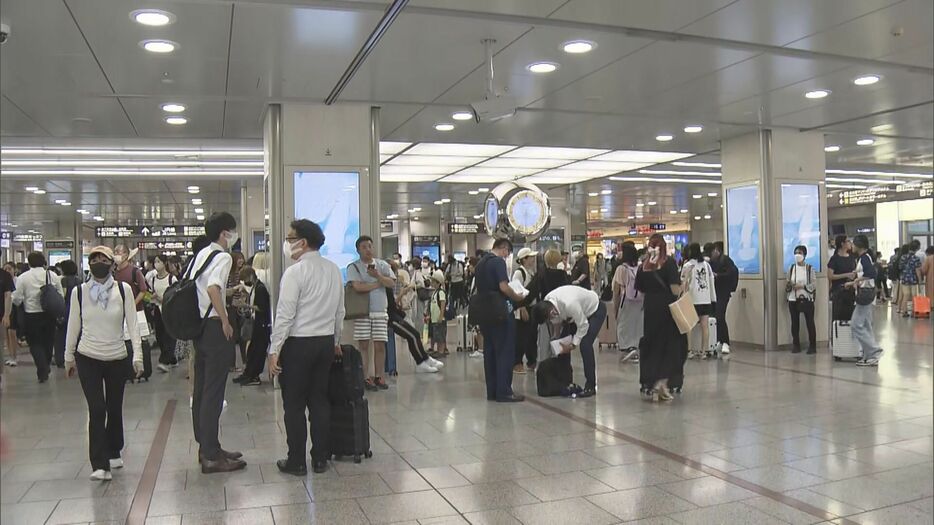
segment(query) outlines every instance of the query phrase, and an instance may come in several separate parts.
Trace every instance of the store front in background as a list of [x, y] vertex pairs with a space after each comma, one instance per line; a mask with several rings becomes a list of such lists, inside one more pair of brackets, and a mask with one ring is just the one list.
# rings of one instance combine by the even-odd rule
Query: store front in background
[[920, 242], [923, 250], [934, 243], [934, 181], [914, 181], [901, 185], [840, 192], [831, 197], [828, 222], [831, 236], [844, 235], [851, 237], [858, 234], [867, 235], [870, 245], [887, 257], [893, 253], [894, 249], [915, 240]]
[[690, 232], [686, 224], [677, 224], [653, 223], [645, 225], [631, 225], [627, 227], [616, 227], [599, 230], [588, 230], [587, 253], [590, 257], [595, 257], [597, 253], [601, 253], [608, 257], [617, 252], [623, 242], [633, 242], [638, 250], [647, 247], [650, 236], [661, 232], [667, 244], [669, 254], [679, 260], [682, 252], [686, 247], [688, 243]]

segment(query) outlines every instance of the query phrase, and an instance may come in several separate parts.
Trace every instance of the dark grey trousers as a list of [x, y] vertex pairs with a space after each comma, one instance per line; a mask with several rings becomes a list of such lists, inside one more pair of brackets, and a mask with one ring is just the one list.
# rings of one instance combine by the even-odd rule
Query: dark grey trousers
[[206, 321], [204, 329], [200, 337], [194, 340], [195, 355], [194, 360], [194, 375], [192, 409], [192, 422], [195, 440], [199, 443], [202, 456], [209, 460], [218, 460], [221, 448], [219, 440], [219, 419], [221, 415], [229, 369], [235, 364], [235, 343], [225, 338], [220, 320], [212, 318]]

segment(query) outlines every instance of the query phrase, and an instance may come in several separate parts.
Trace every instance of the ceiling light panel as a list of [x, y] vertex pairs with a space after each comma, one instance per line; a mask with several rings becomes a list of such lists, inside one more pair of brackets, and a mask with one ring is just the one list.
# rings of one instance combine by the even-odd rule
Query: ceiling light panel
[[498, 155], [507, 152], [516, 148], [516, 146], [508, 145], [472, 144], [442, 143], [419, 143], [406, 151], [406, 154], [417, 155], [462, 156], [479, 157], [489, 157]]
[[589, 160], [632, 162], [657, 163], [669, 162], [696, 155], [692, 153], [630, 150], [617, 150], [601, 155]]
[[387, 174], [381, 171], [380, 176], [380, 182], [395, 182], [399, 183], [410, 182], [432, 182], [438, 179], [441, 175], [424, 175], [402, 174]]
[[719, 172], [692, 171], [684, 170], [667, 170], [645, 169], [639, 170], [639, 174], [656, 175], [664, 175], [687, 176], [695, 176], [720, 177], [723, 175]]
[[392, 158], [394, 156], [391, 154], [380, 154], [379, 157], [380, 163], [384, 163]]
[[412, 144], [409, 142], [381, 141], [379, 144], [379, 150], [380, 154], [384, 154], [391, 155], [396, 154], [404, 150]]
[[526, 158], [498, 157], [481, 162], [478, 166], [483, 167], [510, 168], [525, 168], [548, 169], [564, 165], [571, 161], [563, 159], [556, 159], [540, 158], [536, 159]]
[[411, 155], [404, 154], [397, 156], [388, 162], [387, 165], [410, 166], [439, 166], [466, 167], [477, 163], [478, 158], [474, 157], [452, 156]]
[[380, 171], [381, 175], [434, 175], [439, 176], [448, 174], [457, 171], [458, 167], [432, 166], [408, 166], [386, 165], [381, 167]]
[[930, 173], [904, 173], [885, 171], [852, 170], [839, 169], [827, 169], [826, 174], [856, 175], [879, 176], [892, 176], [906, 178], [914, 178], [929, 179], [934, 178], [934, 174]]
[[531, 176], [521, 179], [525, 182], [529, 182], [539, 184], [571, 184], [585, 182], [593, 178], [592, 176], [574, 176], [556, 175], [555, 172], [546, 172], [544, 173]]
[[683, 167], [693, 167], [714, 168], [718, 169], [722, 167], [721, 163], [694, 162], [693, 162], [677, 161], [672, 163], [672, 165]]
[[451, 183], [498, 183], [514, 180], [516, 176], [489, 175], [464, 174], [462, 171], [445, 177], [438, 182]]
[[550, 147], [527, 146], [518, 148], [503, 155], [503, 157], [528, 158], [560, 159], [573, 160], [581, 160], [585, 159], [608, 152], [609, 150], [600, 149], [582, 148]]
[[704, 184], [711, 185], [720, 185], [721, 181], [717, 179], [696, 179], [674, 178], [641, 177], [635, 176], [612, 176], [609, 180], [624, 182], [639, 182], [662, 183]]
[[477, 180], [478, 183], [483, 182], [502, 182], [516, 179], [516, 178], [533, 174], [541, 171], [540, 169], [532, 168], [505, 168], [483, 167], [470, 167], [460, 171], [454, 175], [459, 175], [477, 177], [483, 177], [483, 180]]
[[586, 160], [572, 163], [562, 167], [559, 169], [576, 169], [605, 171], [610, 170], [617, 172], [629, 171], [639, 169], [653, 164], [651, 163], [638, 163], [620, 162], [608, 161]]
[[209, 156], [216, 157], [254, 157], [263, 158], [263, 149], [233, 149], [229, 150], [221, 149], [194, 150], [188, 149], [183, 150], [163, 149], [90, 149], [68, 148], [1, 148], [0, 155], [34, 155], [68, 157], [78, 156], [76, 157], [97, 156], [103, 157], [114, 156], [123, 157], [127, 156], [134, 157], [205, 157]]
[[79, 166], [84, 167], [88, 166], [99, 167], [141, 167], [145, 166], [154, 167], [233, 167], [252, 168], [265, 166], [262, 161], [223, 161], [157, 160], [93, 160], [79, 159], [67, 160], [49, 159], [45, 160], [41, 159], [4, 159], [0, 161], [1, 166]]

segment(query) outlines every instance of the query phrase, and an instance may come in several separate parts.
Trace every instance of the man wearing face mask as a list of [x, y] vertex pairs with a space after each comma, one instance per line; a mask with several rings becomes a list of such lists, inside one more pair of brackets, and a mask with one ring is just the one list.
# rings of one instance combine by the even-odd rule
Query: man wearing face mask
[[544, 301], [533, 307], [533, 318], [537, 325], [547, 321], [559, 329], [566, 322], [573, 323], [577, 328], [570, 344], [561, 343], [562, 353], [569, 353], [579, 347], [583, 361], [586, 383], [583, 391], [577, 397], [590, 397], [596, 394], [595, 359], [593, 345], [607, 314], [606, 307], [596, 292], [579, 286], [567, 285], [558, 288], [546, 295]]
[[[202, 334], [193, 340], [195, 350], [192, 419], [195, 440], [199, 443], [199, 458], [203, 473], [229, 472], [245, 468], [246, 463], [240, 459], [243, 454], [223, 450], [219, 441], [219, 421], [223, 404], [228, 372], [235, 362], [235, 334], [227, 314], [225, 299], [226, 286], [233, 260], [228, 252], [238, 239], [236, 219], [228, 212], [216, 212], [205, 223], [205, 235], [212, 244], [196, 253], [193, 268], [205, 268], [196, 281], [199, 308], [204, 322]], [[219, 252], [206, 267], [205, 263], [213, 252]]]
[[286, 258], [298, 262], [286, 268], [281, 279], [279, 296], [269, 352], [269, 369], [271, 376], [279, 375], [288, 448], [288, 458], [277, 461], [279, 471], [304, 477], [307, 473], [305, 446], [308, 433], [305, 420], [310, 420], [312, 446], [311, 454], [314, 473], [322, 473], [327, 470], [330, 451], [331, 406], [328, 396], [329, 372], [334, 358], [341, 355], [340, 340], [345, 311], [342, 279], [340, 271], [336, 264], [321, 256], [319, 250], [326, 240], [320, 227], [312, 221], [303, 219], [292, 222], [282, 248]]

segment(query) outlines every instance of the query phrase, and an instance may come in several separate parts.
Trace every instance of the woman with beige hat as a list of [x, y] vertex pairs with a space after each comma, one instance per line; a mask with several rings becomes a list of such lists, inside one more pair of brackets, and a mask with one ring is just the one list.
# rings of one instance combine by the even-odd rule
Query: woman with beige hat
[[91, 250], [88, 260], [92, 279], [72, 291], [68, 321], [65, 352], [65, 378], [78, 377], [87, 402], [89, 413], [88, 431], [89, 455], [93, 471], [89, 479], [100, 481], [112, 480], [111, 469], [123, 467], [121, 452], [124, 446], [123, 423], [123, 398], [126, 381], [127, 362], [132, 358], [133, 370], [137, 378], [143, 373], [143, 358], [133, 291], [130, 284], [114, 281], [114, 253], [109, 247], [99, 246]]

